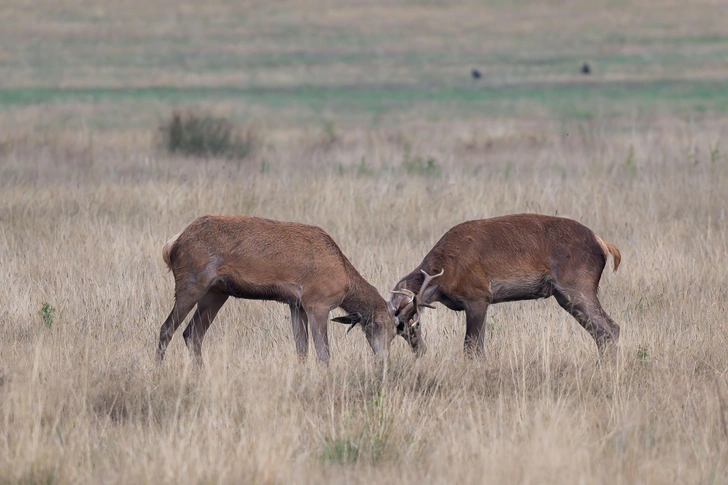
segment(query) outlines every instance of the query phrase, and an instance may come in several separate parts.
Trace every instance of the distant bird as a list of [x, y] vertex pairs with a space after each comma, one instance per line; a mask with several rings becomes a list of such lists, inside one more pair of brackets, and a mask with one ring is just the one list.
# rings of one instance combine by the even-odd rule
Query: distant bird
[[589, 75], [591, 72], [590, 65], [586, 62], [584, 62], [581, 68], [581, 73], [584, 75]]
[[480, 79], [482, 76], [479, 70], [475, 69], [472, 69], [471, 74], [474, 80], [475, 79]]

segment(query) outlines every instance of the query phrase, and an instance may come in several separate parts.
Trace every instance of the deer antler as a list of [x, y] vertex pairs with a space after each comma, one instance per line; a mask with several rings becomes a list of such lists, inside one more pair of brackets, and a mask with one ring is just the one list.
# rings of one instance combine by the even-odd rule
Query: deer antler
[[[442, 269], [440, 273], [433, 275], [429, 275], [428, 273], [421, 269], [421, 271], [425, 277], [425, 278], [416, 299], [420, 300], [423, 298], [424, 292], [429, 285], [432, 280], [444, 274], [444, 269]], [[420, 305], [425, 307], [425, 304]]]
[[400, 301], [399, 308], [392, 308], [394, 315], [402, 313], [403, 310], [409, 312], [411, 309], [412, 303], [416, 296], [411, 290], [405, 289], [400, 290], [389, 290], [393, 294], [398, 294], [406, 297]]
[[417, 296], [413, 299], [413, 303], [415, 303], [416, 310], [414, 311], [419, 312], [419, 307], [425, 307], [435, 309], [434, 305], [428, 303], [424, 301], [424, 295], [425, 291], [433, 279], [443, 275], [445, 270], [443, 268], [440, 273], [434, 275], [430, 275], [425, 271], [421, 269], [421, 271], [425, 277], [422, 285], [419, 291]]
[[392, 293], [406, 295], [410, 300], [404, 308], [398, 313], [406, 315], [409, 321], [411, 311], [418, 315], [420, 307], [435, 308], [435, 306], [424, 301], [424, 293], [432, 280], [444, 274], [444, 268], [440, 273], [433, 275], [429, 275], [426, 271], [421, 270], [425, 277], [422, 285], [417, 295], [416, 295], [410, 290], [405, 289], [401, 290], [393, 290]]

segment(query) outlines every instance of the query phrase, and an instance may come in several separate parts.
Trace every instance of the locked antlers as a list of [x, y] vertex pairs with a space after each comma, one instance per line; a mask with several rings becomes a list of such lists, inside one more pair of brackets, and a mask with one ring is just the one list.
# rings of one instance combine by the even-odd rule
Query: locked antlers
[[[400, 309], [396, 314], [400, 319], [400, 321], [412, 321], [411, 326], [415, 326], [419, 321], [419, 311], [420, 307], [435, 308], [434, 306], [424, 301], [424, 295], [427, 288], [433, 279], [443, 275], [444, 269], [437, 274], [431, 275], [421, 269], [424, 276], [424, 280], [417, 295], [409, 289], [397, 290], [391, 290], [391, 293], [404, 295], [405, 297], [400, 304]], [[404, 307], [402, 306], [404, 302]]]

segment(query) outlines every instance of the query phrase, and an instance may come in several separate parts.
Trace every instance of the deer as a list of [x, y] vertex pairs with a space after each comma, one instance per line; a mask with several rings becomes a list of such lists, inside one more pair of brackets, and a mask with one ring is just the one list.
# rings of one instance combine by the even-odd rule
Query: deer
[[466, 323], [464, 350], [467, 356], [483, 356], [486, 314], [489, 306], [496, 303], [554, 297], [560, 306], [575, 318], [595, 341], [600, 355], [618, 341], [620, 328], [603, 309], [597, 296], [599, 283], [609, 255], [613, 257], [613, 272], [620, 266], [621, 255], [617, 246], [605, 241], [581, 223], [567, 218], [526, 213], [463, 222], [449, 229], [427, 254], [418, 266], [395, 285], [388, 300], [398, 320], [399, 331], [417, 353], [425, 353], [426, 347], [421, 335], [420, 312], [423, 307], [434, 308], [433, 303], [437, 302], [454, 311], [465, 311]]
[[161, 362], [176, 329], [196, 305], [196, 311], [183, 333], [184, 340], [198, 365], [202, 365], [201, 347], [205, 334], [221, 308], [230, 297], [281, 302], [289, 306], [297, 355], [302, 362], [307, 358], [309, 329], [310, 325], [318, 360], [327, 363], [330, 356], [327, 328], [329, 313], [338, 306], [349, 313], [332, 321], [349, 325], [347, 334], [356, 326], [361, 326], [375, 355], [386, 357], [392, 340], [396, 334], [397, 321], [393, 315], [393, 310], [375, 288], [362, 277], [330, 236], [320, 227], [242, 215], [205, 215], [197, 218], [163, 246], [163, 258], [175, 280], [174, 307], [161, 327], [156, 361]]

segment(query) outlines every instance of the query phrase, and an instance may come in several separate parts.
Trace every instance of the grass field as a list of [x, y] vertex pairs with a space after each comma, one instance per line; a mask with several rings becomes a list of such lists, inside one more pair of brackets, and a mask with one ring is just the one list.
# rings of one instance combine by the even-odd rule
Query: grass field
[[[721, 2], [540, 2], [384, 3], [124, 2], [10, 2], [0, 7], [0, 296], [5, 316], [0, 328], [0, 483], [285, 483], [724, 483], [728, 481], [728, 219], [728, 20]], [[204, 341], [205, 369], [195, 370], [178, 331], [161, 366], [153, 361], [159, 329], [172, 306], [173, 282], [161, 258], [162, 244], [199, 214], [242, 213], [319, 225], [329, 232], [361, 273], [384, 294], [418, 263], [443, 232], [460, 221], [517, 212], [555, 213], [579, 220], [622, 250], [622, 266], [603, 275], [600, 299], [622, 331], [617, 363], [597, 366], [595, 342], [552, 300], [494, 305], [488, 315], [485, 359], [463, 359], [464, 316], [442, 308], [427, 311], [423, 325], [429, 353], [415, 359], [402, 339], [395, 340], [387, 366], [378, 366], [362, 333], [330, 323], [331, 365], [297, 362], [287, 308], [280, 304], [237, 300], [227, 302]], [[256, 150], [243, 160], [183, 158], [160, 150], [158, 128], [174, 109], [196, 109], [226, 116], [255, 133]], [[578, 74], [583, 61], [592, 63], [592, 76]], [[483, 71], [480, 81], [469, 77], [472, 67]]]

